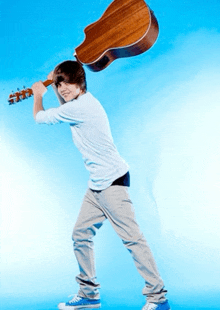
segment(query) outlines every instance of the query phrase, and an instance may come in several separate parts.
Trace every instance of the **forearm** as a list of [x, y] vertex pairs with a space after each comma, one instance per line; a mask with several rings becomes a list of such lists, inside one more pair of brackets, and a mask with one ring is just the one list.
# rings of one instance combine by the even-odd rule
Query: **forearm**
[[40, 111], [44, 110], [43, 103], [43, 96], [47, 90], [46, 88], [41, 81], [39, 82], [35, 82], [37, 83], [33, 84], [32, 89], [34, 95], [34, 99], [33, 114], [33, 115], [36, 120], [36, 114]]
[[36, 114], [40, 111], [44, 110], [43, 103], [43, 97], [40, 95], [36, 95], [35, 94], [34, 99], [33, 114], [35, 120], [36, 118]]

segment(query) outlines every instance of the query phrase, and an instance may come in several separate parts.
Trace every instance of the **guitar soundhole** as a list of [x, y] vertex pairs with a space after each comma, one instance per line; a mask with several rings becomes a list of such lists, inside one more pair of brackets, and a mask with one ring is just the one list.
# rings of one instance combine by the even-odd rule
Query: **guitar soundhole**
[[100, 70], [101, 69], [107, 66], [107, 65], [110, 60], [106, 55], [104, 57], [96, 63], [96, 68], [97, 66]]

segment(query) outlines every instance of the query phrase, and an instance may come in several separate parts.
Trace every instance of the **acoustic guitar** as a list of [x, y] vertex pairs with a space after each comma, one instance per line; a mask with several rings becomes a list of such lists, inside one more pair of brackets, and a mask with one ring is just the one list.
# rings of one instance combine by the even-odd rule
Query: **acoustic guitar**
[[[114, 0], [108, 7], [100, 19], [86, 27], [84, 31], [85, 35], [85, 39], [75, 50], [74, 55], [78, 62], [86, 66], [91, 70], [95, 72], [101, 71], [111, 64], [117, 58], [129, 57], [141, 54], [150, 49], [155, 42], [158, 36], [158, 23], [153, 12], [143, 0]], [[32, 88], [27, 88], [9, 95], [8, 102], [11, 104], [27, 98], [33, 95]], [[53, 80], [47, 80], [42, 83], [47, 87], [52, 84]]]

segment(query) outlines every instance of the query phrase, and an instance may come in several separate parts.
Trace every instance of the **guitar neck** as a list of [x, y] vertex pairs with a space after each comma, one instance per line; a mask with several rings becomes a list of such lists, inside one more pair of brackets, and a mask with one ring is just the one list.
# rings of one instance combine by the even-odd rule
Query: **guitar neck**
[[[10, 94], [8, 100], [9, 104], [13, 104], [18, 102], [24, 99], [26, 99], [32, 96], [33, 94], [33, 92], [31, 88], [27, 88], [20, 91], [19, 89], [17, 92]], [[53, 83], [53, 80], [45, 80], [43, 83], [44, 86], [47, 87]]]
[[44, 86], [47, 87], [53, 83], [53, 80], [47, 80], [43, 82]]

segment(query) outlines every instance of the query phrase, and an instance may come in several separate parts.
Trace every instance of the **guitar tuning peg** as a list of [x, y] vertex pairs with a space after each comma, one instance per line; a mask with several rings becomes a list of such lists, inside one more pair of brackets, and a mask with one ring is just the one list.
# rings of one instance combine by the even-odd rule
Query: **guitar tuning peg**
[[17, 88], [17, 92], [18, 91], [21, 89]]
[[23, 89], [25, 89], [25, 86], [23, 86]]

